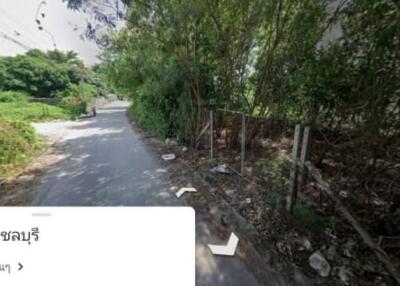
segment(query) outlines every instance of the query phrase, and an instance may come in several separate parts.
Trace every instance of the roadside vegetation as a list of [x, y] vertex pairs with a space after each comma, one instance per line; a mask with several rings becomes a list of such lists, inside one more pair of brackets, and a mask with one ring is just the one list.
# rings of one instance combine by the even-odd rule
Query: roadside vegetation
[[[296, 230], [316, 240], [313, 244], [328, 258], [327, 248], [344, 248], [356, 240], [359, 247], [344, 255], [336, 253], [330, 260], [331, 265], [352, 270], [351, 279], [332, 284], [377, 285], [386, 276], [379, 263], [371, 258], [352, 227], [338, 228], [334, 203], [323, 196], [315, 182], [310, 182], [302, 188], [298, 204], [288, 218], [295, 221], [294, 227], [283, 220], [290, 173], [286, 169], [286, 160], [291, 157], [295, 124], [299, 123], [310, 126], [312, 135], [312, 152], [309, 159], [321, 172], [324, 178], [344, 203], [375, 238], [400, 237], [399, 179], [400, 163], [400, 6], [395, 0], [292, 1], [264, 0], [238, 1], [124, 1], [126, 14], [119, 15], [97, 6], [100, 1], [86, 1], [68, 0], [69, 8], [90, 11], [105, 24], [115, 26], [118, 16], [126, 21], [126, 27], [106, 35], [97, 32], [94, 24], [86, 36], [99, 39], [104, 46], [102, 72], [106, 78], [120, 93], [130, 97], [133, 103], [130, 112], [137, 123], [149, 132], [162, 138], [170, 137], [187, 146], [209, 148], [206, 144], [197, 144], [196, 140], [209, 120], [211, 109], [215, 116], [215, 161], [204, 160], [209, 156], [197, 148], [187, 159], [206, 173], [216, 187], [221, 180], [221, 194], [263, 233], [273, 232], [274, 239], [288, 240], [289, 231]], [[263, 183], [264, 190], [257, 192], [246, 190], [247, 181], [209, 174], [209, 169], [216, 163], [228, 163], [234, 166], [240, 159], [241, 114], [247, 115], [246, 164], [248, 179]], [[386, 252], [399, 264], [399, 248], [387, 248]], [[304, 263], [308, 263], [309, 255], [305, 255]]]
[[[358, 136], [369, 141], [375, 156], [379, 156], [385, 146], [398, 142], [399, 134], [399, 48], [399, 10], [394, 2], [385, 0], [375, 1], [336, 1], [337, 6], [326, 0], [291, 3], [291, 1], [230, 1], [222, 3], [215, 3], [208, 1], [186, 1], [180, 4], [169, 1], [128, 1], [127, 27], [104, 38], [107, 47], [103, 56], [104, 62], [103, 71], [114, 86], [133, 99], [132, 111], [142, 125], [160, 135], [177, 137], [182, 141], [192, 143], [208, 118], [202, 113], [211, 108], [227, 109], [266, 118], [278, 117], [345, 133], [354, 132], [348, 136]], [[75, 7], [92, 1], [70, 1]]]
[[14, 57], [0, 57], [0, 178], [10, 176], [29, 162], [44, 146], [29, 123], [34, 122], [62, 119], [67, 120], [76, 118], [87, 111], [89, 103], [97, 96], [105, 95], [107, 91], [98, 74], [91, 69], [85, 67], [74, 52], [49, 51], [45, 53], [38, 50], [31, 50], [27, 54]]

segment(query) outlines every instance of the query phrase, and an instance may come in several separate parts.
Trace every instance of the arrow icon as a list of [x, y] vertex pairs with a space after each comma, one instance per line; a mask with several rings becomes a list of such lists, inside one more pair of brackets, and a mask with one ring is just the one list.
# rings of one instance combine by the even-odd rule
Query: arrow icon
[[209, 244], [208, 246], [213, 254], [216, 255], [230, 256], [234, 256], [239, 240], [239, 238], [232, 232], [231, 234], [228, 242], [227, 245], [213, 245]]
[[19, 266], [18, 271], [21, 271], [23, 269], [23, 265], [20, 263], [18, 263]]
[[179, 199], [185, 192], [196, 192], [198, 191], [194, 188], [181, 188], [176, 194], [176, 195]]

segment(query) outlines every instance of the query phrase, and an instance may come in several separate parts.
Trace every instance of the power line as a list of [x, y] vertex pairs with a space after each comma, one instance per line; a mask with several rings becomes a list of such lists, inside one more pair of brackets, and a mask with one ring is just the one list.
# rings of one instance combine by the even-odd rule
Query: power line
[[8, 35], [2, 31], [0, 31], [0, 35], [5, 39], [10, 41], [16, 44], [22, 48], [28, 51], [32, 49], [33, 48], [31, 48], [25, 44], [17, 40], [11, 36]]
[[[3, 23], [5, 22], [4, 20], [7, 20], [8, 22], [12, 22], [12, 25], [20, 30], [24, 31], [23, 35], [27, 38], [29, 39], [29, 41], [34, 43], [34, 46], [40, 46], [44, 47], [42, 43], [40, 43], [48, 40], [43, 37], [44, 36], [38, 36], [40, 37], [40, 41], [38, 41], [35, 37], [31, 36], [28, 37], [27, 35], [32, 35], [34, 34], [32, 29], [31, 28], [24, 25], [13, 16], [6, 11], [0, 7], [0, 11], [3, 16]], [[6, 23], [6, 25], [10, 27], [10, 25]], [[8, 19], [4, 19], [4, 17], [6, 18]], [[13, 27], [12, 30], [14, 30]]]
[[38, 46], [42, 46], [43, 48], [43, 45], [39, 44], [40, 43], [35, 40], [32, 40], [32, 38], [26, 36], [25, 32], [23, 32], [19, 29], [17, 28], [13, 28], [0, 19], [0, 29], [2, 29], [4, 33], [13, 34], [14, 34], [15, 37], [22, 38], [23, 41], [28, 43], [28, 45], [37, 47]]
[[18, 25], [22, 28], [23, 28], [29, 32], [32, 33], [33, 29], [32, 31], [31, 28], [26, 26], [21, 23], [21, 21], [11, 14], [7, 12], [7, 11], [2, 8], [0, 8], [0, 13], [1, 11], [3, 15], [7, 17], [10, 21], [14, 22], [14, 24]]
[[3, 16], [1, 20], [2, 20], [3, 24], [9, 27], [10, 32], [14, 32], [16, 30], [27, 39], [31, 42], [33, 42], [35, 47], [36, 46], [40, 46], [45, 47], [40, 43], [44, 41], [45, 40], [41, 36], [39, 41], [35, 37], [31, 36], [34, 34], [31, 29], [23, 25], [9, 14], [7, 14], [4, 10], [0, 8], [0, 11]]

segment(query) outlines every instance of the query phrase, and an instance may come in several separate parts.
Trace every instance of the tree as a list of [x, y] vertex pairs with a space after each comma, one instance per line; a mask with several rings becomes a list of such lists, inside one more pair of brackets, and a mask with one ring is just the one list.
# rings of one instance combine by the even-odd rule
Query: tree
[[60, 51], [50, 51], [46, 53], [39, 50], [31, 50], [25, 55], [21, 55], [14, 57], [6, 57], [0, 58], [0, 86], [0, 90], [13, 90], [26, 92], [37, 97], [49, 97], [54, 96], [55, 92], [67, 89], [69, 85], [79, 83], [81, 75], [80, 67], [81, 61], [77, 58], [77, 54], [73, 52], [64, 53]]
[[[371, 1], [347, 0], [339, 1], [332, 14], [327, 11], [332, 2], [327, 0], [311, 1], [262, 0], [248, 1], [176, 1], [172, 0], [122, 1], [118, 7], [108, 0], [82, 1], [69, 0], [69, 5], [75, 9], [87, 9], [102, 6], [101, 13], [109, 15], [106, 19], [98, 16], [97, 20], [108, 25], [120, 16], [128, 22], [126, 28], [100, 39], [105, 48], [103, 59], [105, 63], [103, 71], [116, 87], [132, 96], [137, 106], [143, 107], [135, 113], [145, 113], [148, 108], [161, 114], [152, 125], [167, 127], [166, 134], [180, 134], [185, 140], [192, 141], [200, 131], [205, 119], [204, 112], [210, 102], [220, 108], [231, 109], [263, 117], [277, 116], [297, 121], [306, 121], [312, 125], [341, 131], [345, 126], [360, 130], [362, 134], [377, 138], [376, 133], [391, 141], [398, 136], [399, 96], [399, 6], [392, 0]], [[319, 44], [332, 25], [339, 25], [343, 31], [342, 37], [327, 45]], [[257, 128], [250, 125], [250, 138]], [[115, 14], [116, 10], [125, 11], [126, 15]], [[176, 118], [181, 113], [183, 118]]]

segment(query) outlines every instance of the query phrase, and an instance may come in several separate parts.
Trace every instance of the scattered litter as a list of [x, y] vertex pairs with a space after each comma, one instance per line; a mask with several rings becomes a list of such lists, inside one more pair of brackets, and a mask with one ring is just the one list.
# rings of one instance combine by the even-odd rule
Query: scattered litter
[[318, 273], [321, 277], [325, 277], [329, 276], [331, 269], [331, 267], [327, 260], [324, 257], [319, 251], [315, 251], [309, 258], [309, 263], [312, 268], [318, 272]]
[[344, 191], [340, 191], [339, 194], [340, 197], [344, 198], [348, 198], [349, 195], [348, 192]]
[[187, 152], [188, 150], [188, 146], [187, 148], [186, 146], [182, 148], [182, 152]]
[[177, 159], [176, 158], [175, 154], [171, 153], [172, 154], [166, 154], [162, 155], [162, 159], [165, 161], [169, 161]]
[[236, 190], [226, 190], [225, 193], [227, 196], [230, 202], [231, 201], [234, 199], [236, 192]]
[[386, 202], [378, 198], [375, 199], [371, 202], [376, 206], [383, 206], [387, 204]]
[[83, 113], [79, 115], [79, 119], [85, 119], [94, 117], [94, 114], [91, 112], [87, 113]]
[[276, 243], [276, 246], [279, 252], [281, 252], [283, 254], [293, 256], [291, 246], [288, 244], [282, 241]]
[[170, 191], [175, 192], [179, 189], [177, 186], [171, 186], [170, 189]]
[[224, 165], [220, 165], [211, 169], [210, 170], [211, 173], [218, 173], [225, 174], [229, 174], [233, 173], [231, 171], [226, 164], [222, 164]]
[[177, 142], [175, 140], [168, 138], [165, 140], [165, 144], [168, 145], [177, 145]]
[[241, 212], [242, 211], [248, 207], [251, 203], [252, 202], [251, 198], [246, 198], [245, 200], [241, 200], [238, 205], [238, 208]]

